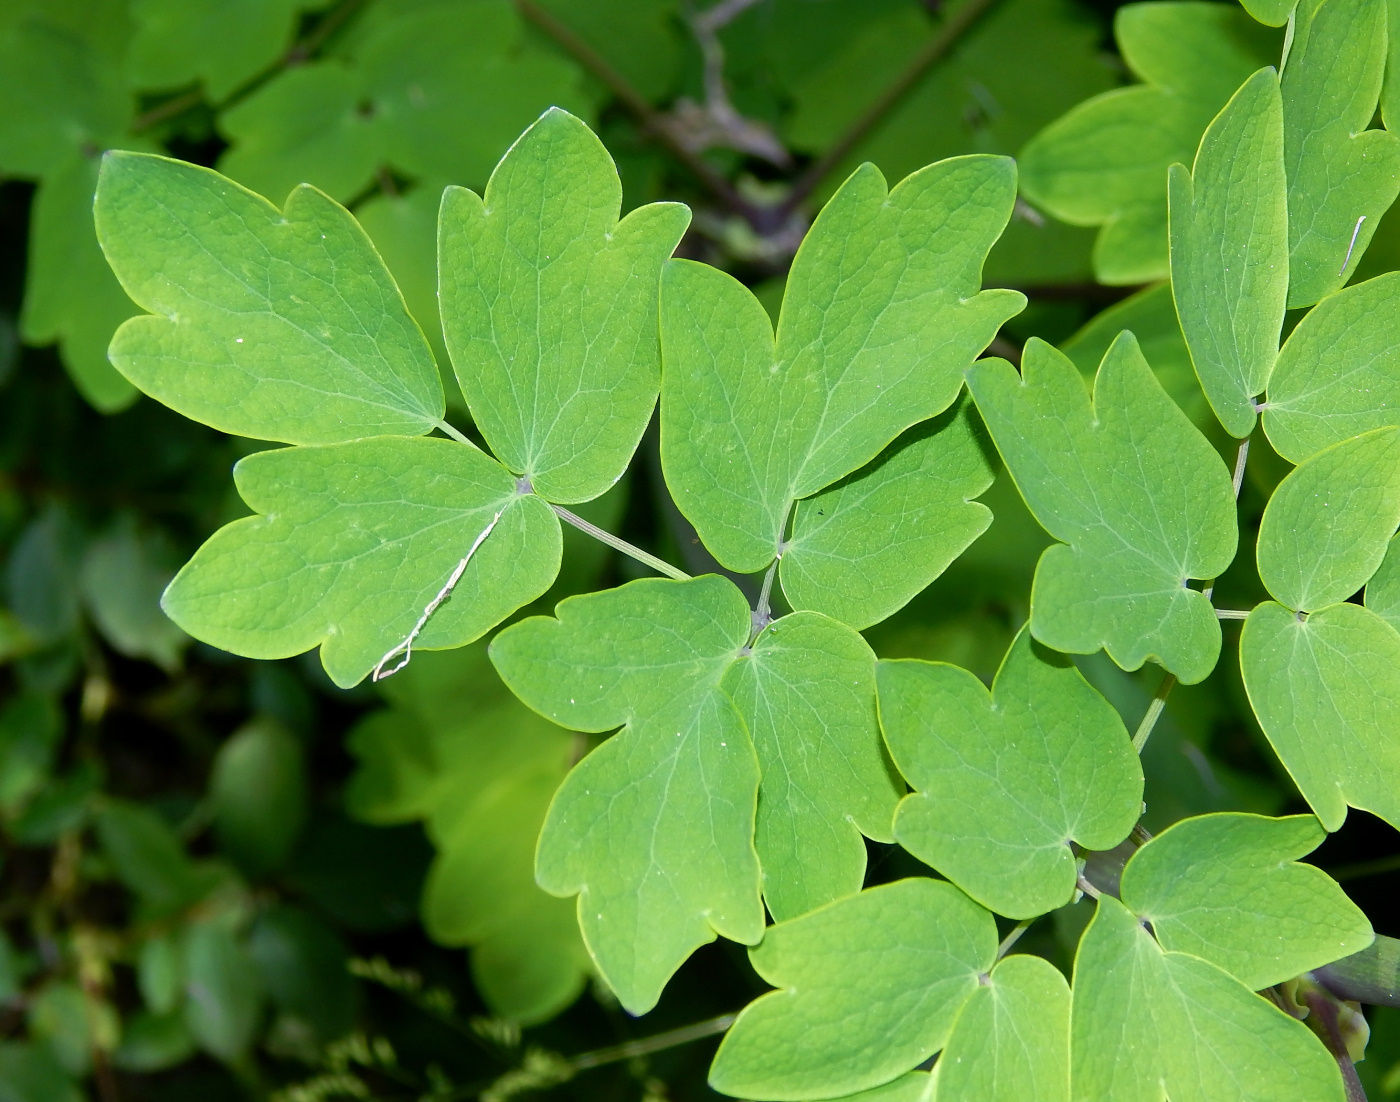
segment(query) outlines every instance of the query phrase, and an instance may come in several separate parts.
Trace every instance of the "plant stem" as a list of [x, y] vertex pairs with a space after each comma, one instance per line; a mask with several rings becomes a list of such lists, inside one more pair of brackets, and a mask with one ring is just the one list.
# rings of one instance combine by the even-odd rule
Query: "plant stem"
[[1216, 615], [1217, 619], [1224, 620], [1246, 620], [1250, 614], [1249, 610], [1216, 609]]
[[1345, 1088], [1347, 1102], [1366, 1102], [1366, 1096], [1343, 1037], [1337, 1006], [1326, 993], [1315, 988], [1309, 991], [1305, 985], [1300, 985], [1300, 996], [1310, 1012], [1308, 1024], [1320, 1038], [1337, 1062]]
[[666, 562], [609, 533], [581, 517], [558, 505], [551, 503], [550, 507], [561, 519], [610, 547], [648, 566], [659, 573], [676, 580], [689, 580], [691, 576]]
[[446, 421], [441, 419], [436, 422], [437, 427], [454, 440], [473, 448], [475, 450], [479, 450], [475, 444], [459, 430]]
[[1031, 925], [1034, 919], [1027, 919], [1020, 922], [1009, 932], [999, 945], [996, 952], [996, 960], [1001, 960], [1016, 943]]
[[1176, 675], [1166, 672], [1149, 706], [1133, 737], [1133, 748], [1140, 754], [1163, 711], [1168, 697], [1177, 682]]
[[785, 216], [804, 203], [832, 171], [841, 165], [851, 153], [918, 85], [935, 65], [944, 58], [968, 31], [995, 6], [997, 0], [966, 0], [948, 19], [939, 32], [837, 141], [800, 176], [779, 208]]
[[738, 1015], [731, 1013], [646, 1038], [584, 1053], [572, 1058], [569, 1063], [576, 1072], [604, 1065], [651, 1054], [718, 1034], [726, 1032]]
[[622, 106], [681, 164], [703, 185], [732, 210], [741, 215], [761, 234], [772, 220], [767, 211], [747, 201], [722, 174], [681, 142], [662, 115], [604, 58], [568, 26], [532, 0], [514, 0], [519, 14], [546, 34], [612, 92]]
[[1343, 865], [1328, 871], [1328, 875], [1338, 882], [1354, 879], [1358, 879], [1400, 870], [1400, 854], [1382, 858]]

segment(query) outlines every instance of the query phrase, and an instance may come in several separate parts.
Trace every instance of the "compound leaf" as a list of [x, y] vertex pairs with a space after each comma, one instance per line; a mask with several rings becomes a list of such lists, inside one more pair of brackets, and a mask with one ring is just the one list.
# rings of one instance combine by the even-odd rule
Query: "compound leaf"
[[655, 326], [659, 272], [689, 223], [689, 210], [678, 203], [650, 204], [618, 221], [622, 187], [608, 150], [581, 120], [552, 108], [522, 135], [499, 164], [482, 196], [455, 186], [444, 193], [439, 230], [440, 303], [447, 346], [477, 426], [502, 462], [550, 500], [573, 503], [595, 498], [612, 486], [625, 470], [650, 417], [659, 385], [659, 346]]
[[789, 278], [775, 341], [767, 313], [748, 289], [718, 270], [687, 261], [671, 262], [663, 276], [661, 446], [666, 478], [678, 504], [722, 564], [741, 573], [760, 570], [779, 552], [791, 506], [870, 461], [907, 427], [947, 409], [958, 393], [963, 370], [1025, 299], [1012, 290], [977, 291], [983, 259], [1010, 216], [1015, 190], [1014, 164], [1007, 158], [971, 155], [942, 161], [914, 173], [890, 191], [874, 165], [859, 167], [824, 208], [798, 250]]
[[1326, 0], [1315, 8], [1306, 3], [1300, 8], [1282, 80], [1285, 166], [1288, 180], [1289, 309], [1310, 305], [1341, 287], [1361, 259], [1380, 220], [1400, 190], [1400, 137], [1382, 129], [1366, 130], [1374, 117], [1384, 74], [1387, 49], [1387, 0]]
[[1251, 990], [1260, 990], [1364, 949], [1374, 938], [1369, 922], [1332, 879], [1318, 868], [1296, 862], [1320, 844], [1326, 835], [1313, 815], [1271, 819], [1256, 815], [1226, 813], [1197, 816], [1180, 821], [1138, 850], [1128, 862], [1121, 879], [1121, 899], [1141, 920], [1148, 922], [1163, 948], [1188, 953], [1221, 967]]
[[347, 211], [308, 185], [293, 191], [283, 212], [214, 171], [152, 155], [110, 152], [104, 159], [96, 196], [97, 235], [126, 292], [151, 314], [130, 319], [112, 340], [111, 360], [140, 389], [185, 415], [230, 433], [291, 443], [332, 443], [381, 434], [420, 435], [438, 423], [444, 410], [442, 387], [429, 347], [368, 238]]
[[1191, 171], [1174, 163], [1168, 176], [1172, 287], [1180, 322], [1202, 388], [1226, 431], [1239, 439], [1248, 436], [1255, 423], [1254, 397], [1265, 388], [1275, 361], [1288, 292], [1288, 196], [1284, 165], [1283, 115], [1277, 73], [1266, 67], [1249, 78], [1205, 131]]
[[918, 1065], [943, 1046], [962, 1007], [996, 959], [997, 936], [992, 916], [948, 883], [915, 877], [878, 887], [770, 928], [749, 957], [762, 979], [782, 989], [764, 995], [745, 1008], [724, 1038], [710, 1071], [710, 1086], [729, 1095], [766, 1100], [822, 1099], [882, 1085]]
[[860, 630], [886, 619], [943, 572], [992, 522], [991, 510], [973, 500], [989, 488], [996, 474], [987, 441], [969, 401], [962, 400], [952, 409], [907, 431], [866, 467], [796, 505], [791, 534], [782, 555], [779, 574], [784, 593], [794, 608], [823, 612]]
[[1289, 473], [1270, 498], [1260, 525], [1257, 552], [1259, 574], [1272, 597], [1295, 611], [1312, 612], [1347, 598], [1362, 588], [1381, 564], [1400, 519], [1400, 429], [1379, 429], [1350, 439], [1319, 452]]
[[1214, 449], [1165, 393], [1129, 333], [1116, 339], [1101, 363], [1091, 399], [1075, 366], [1061, 353], [1035, 338], [1026, 346], [1021, 377], [1005, 361], [980, 361], [968, 374], [969, 389], [1022, 495], [1044, 529], [1063, 542], [1046, 549], [1037, 567], [1032, 596], [1031, 629], [1036, 638], [1061, 651], [1089, 654], [1103, 646], [1118, 665], [1131, 671], [1154, 657], [1187, 684], [1202, 680], [1214, 667], [1220, 648], [1220, 629], [1208, 599], [1185, 585], [1190, 578], [1214, 578], [1232, 562], [1237, 541], [1231, 477]]
[[233, 474], [242, 498], [258, 514], [229, 524], [214, 534], [172, 581], [162, 602], [167, 614], [194, 637], [249, 657], [280, 659], [322, 645], [321, 659], [332, 680], [344, 687], [357, 683], [403, 639], [495, 516], [495, 526], [474, 553], [450, 597], [430, 618], [415, 644], [427, 649], [459, 646], [472, 640], [548, 589], [559, 569], [561, 540], [558, 522], [542, 499], [517, 493], [514, 477], [478, 450], [445, 440], [385, 437], [332, 445], [256, 452], [239, 462]]
[[556, 609], [557, 619], [534, 616], [497, 634], [490, 657], [511, 689], [530, 707], [574, 730], [604, 731], [625, 724], [626, 728], [585, 757], [566, 779], [550, 808], [540, 841], [535, 875], [542, 888], [558, 896], [578, 895], [578, 919], [595, 964], [629, 1011], [640, 1014], [654, 1006], [667, 979], [693, 950], [719, 934], [752, 944], [763, 935], [759, 865], [752, 845], [759, 767], [743, 720], [718, 683], [748, 639], [752, 615], [737, 587], [715, 575], [681, 582], [647, 578], [610, 591], [565, 599]]
[[127, 64], [129, 77], [135, 87], [160, 89], [174, 88], [202, 80], [207, 95], [216, 101], [223, 100], [237, 86], [277, 60], [292, 36], [298, 8], [315, 6], [311, 0], [253, 0], [233, 6], [216, 0], [134, 0], [132, 6], [135, 28]]
[[1345, 1095], [1337, 1064], [1307, 1026], [1265, 1001], [1213, 964], [1181, 952], [1164, 952], [1121, 902], [1105, 894], [1080, 944], [1075, 963], [1071, 1017], [1072, 1098], [1086, 1102], [1165, 1102], [1310, 1102], [1343, 1102]]
[[1336, 831], [1345, 820], [1347, 805], [1364, 808], [1400, 828], [1400, 796], [1394, 783], [1400, 759], [1400, 633], [1370, 609], [1347, 603], [1336, 604], [1304, 617], [1276, 603], [1266, 602], [1252, 610], [1240, 638], [1241, 671], [1251, 705], [1276, 754], [1327, 831]]
[[1325, 448], [1372, 429], [1400, 423], [1400, 345], [1394, 340], [1392, 320], [1400, 306], [1400, 273], [1388, 273], [1330, 295], [1304, 316], [1282, 347], [1270, 381], [1262, 419], [1271, 444], [1281, 456], [1298, 464]]
[[893, 841], [890, 826], [899, 793], [884, 762], [875, 702], [875, 655], [853, 629], [819, 614], [803, 612], [779, 619], [757, 636], [750, 654], [734, 663], [721, 684], [745, 719], [757, 752], [762, 778], [755, 842], [763, 870], [764, 897], [775, 920], [782, 921], [861, 890], [867, 854], [861, 833], [881, 841]]
[[1268, 45], [1244, 15], [1224, 5], [1185, 1], [1169, 3], [1133, 3], [1117, 10], [1114, 33], [1126, 63], [1145, 84], [1110, 91], [1085, 101], [1035, 136], [1020, 153], [1022, 184], [1028, 199], [1073, 225], [1102, 226], [1092, 259], [1097, 279], [1108, 284], [1133, 284], [1162, 278], [1168, 274], [1166, 175], [1169, 164], [1190, 159], [1207, 125], [1246, 77], [1269, 58]]
[[880, 662], [878, 672], [881, 721], [894, 760], [916, 791], [902, 800], [893, 828], [899, 843], [990, 909], [1013, 918], [1029, 918], [1065, 904], [1073, 893], [1078, 869], [1071, 841], [1093, 850], [1109, 850], [1125, 839], [1141, 812], [1142, 770], [1119, 715], [1068, 660], [1033, 643], [1024, 627], [1008, 650], [990, 694], [973, 674], [956, 666], [913, 660]]
[[1069, 1050], [1071, 991], [1062, 974], [1048, 961], [1036, 956], [1015, 955], [998, 962], [988, 981], [971, 994], [938, 1061], [934, 1099], [946, 1102], [1070, 1102]]

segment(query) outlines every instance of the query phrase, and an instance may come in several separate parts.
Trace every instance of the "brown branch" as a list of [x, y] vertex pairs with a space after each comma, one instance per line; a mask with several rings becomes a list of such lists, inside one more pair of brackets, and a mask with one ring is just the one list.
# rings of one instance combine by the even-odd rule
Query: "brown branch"
[[832, 171], [838, 167], [850, 154], [922, 81], [931, 69], [946, 56], [964, 35], [995, 6], [997, 0], [966, 0], [904, 70], [833, 145], [799, 177], [780, 208], [786, 215], [804, 203]]
[[533, 0], [515, 0], [515, 6], [520, 15], [541, 30], [606, 87], [647, 132], [652, 136], [711, 193], [733, 211], [742, 215], [760, 234], [782, 223], [782, 218], [774, 220], [772, 211], [747, 201], [725, 177], [707, 162], [684, 145], [671, 129], [666, 120], [611, 64], [570, 28]]

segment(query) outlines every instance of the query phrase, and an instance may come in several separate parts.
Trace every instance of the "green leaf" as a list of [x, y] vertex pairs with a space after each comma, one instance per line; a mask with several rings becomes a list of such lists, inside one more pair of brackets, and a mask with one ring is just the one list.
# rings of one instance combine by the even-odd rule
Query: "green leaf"
[[618, 221], [622, 190], [610, 154], [581, 120], [552, 108], [521, 136], [494, 171], [483, 197], [459, 187], [444, 193], [439, 230], [440, 301], [446, 342], [475, 422], [498, 458], [549, 500], [573, 503], [598, 497], [622, 476], [651, 415], [659, 385], [659, 348], [655, 327], [659, 273], [689, 223], [689, 211], [679, 204], [650, 204]]
[[128, 406], [139, 396], [136, 388], [108, 361], [107, 350], [116, 328], [139, 311], [118, 282], [102, 253], [90, 221], [100, 161], [89, 153], [77, 152], [51, 171], [38, 188], [32, 209], [25, 296], [20, 322], [21, 335], [27, 343], [38, 345], [58, 342], [63, 363], [82, 396], [102, 413], [114, 413]]
[[1257, 1102], [1344, 1102], [1344, 1090], [1336, 1062], [1309, 1029], [1204, 960], [1179, 952], [1164, 952], [1121, 903], [1105, 894], [1080, 944], [1074, 968], [1071, 1040], [1073, 1098], [1131, 1102]]
[[1153, 657], [1188, 684], [1202, 680], [1215, 665], [1222, 636], [1213, 609], [1203, 594], [1186, 586], [1189, 578], [1213, 579], [1231, 563], [1237, 545], [1231, 477], [1217, 453], [1166, 394], [1129, 334], [1122, 334], [1105, 355], [1090, 399], [1078, 371], [1064, 355], [1035, 338], [1026, 346], [1021, 377], [1005, 361], [979, 361], [967, 375], [979, 409], [1026, 503], [1045, 529], [1063, 543], [1048, 548], [1038, 563], [1031, 601], [1031, 630], [1037, 639], [1060, 651], [1091, 653], [1103, 647], [1123, 669], [1134, 670]]
[[234, 7], [216, 0], [132, 0], [135, 27], [128, 64], [129, 77], [135, 87], [158, 89], [175, 88], [202, 80], [206, 95], [216, 101], [222, 100], [239, 85], [276, 61], [293, 35], [298, 8], [318, 6], [313, 0], [246, 0]]
[[14, 1041], [0, 1042], [0, 1099], [4, 1102], [84, 1102], [85, 1094], [71, 1081], [45, 1045]]
[[751, 613], [738, 589], [722, 578], [709, 576], [682, 582], [647, 578], [607, 592], [569, 598], [556, 608], [557, 619], [533, 617], [500, 632], [491, 645], [492, 660], [511, 689], [529, 706], [572, 730], [603, 731], [627, 725], [576, 765], [554, 799], [540, 840], [536, 879], [546, 891], [562, 896], [577, 894], [580, 927], [596, 965], [630, 1013], [652, 1009], [666, 980], [693, 950], [719, 934], [750, 944], [763, 937], [759, 868], [752, 841], [759, 769], [744, 722], [718, 683], [749, 637]]
[[951, 885], [917, 877], [881, 886], [770, 928], [749, 957], [762, 979], [782, 989], [763, 995], [743, 1010], [724, 1038], [710, 1071], [712, 1088], [739, 1097], [776, 1100], [828, 1098], [884, 1084], [921, 1063], [945, 1044], [960, 1010], [994, 962], [998, 936], [991, 916]]
[[109, 530], [90, 544], [83, 559], [80, 582], [85, 604], [105, 639], [115, 650], [130, 657], [148, 658], [168, 671], [174, 671], [190, 638], [160, 611], [160, 595], [173, 576], [178, 562], [169, 538], [163, 531], [142, 526], [132, 514], [124, 514]]
[[1400, 727], [1400, 633], [1370, 610], [1350, 603], [1337, 604], [1305, 616], [1268, 601], [1252, 611], [1241, 634], [1240, 659], [1244, 683], [1252, 707], [1276, 754], [1327, 831], [1336, 831], [1345, 820], [1347, 804], [1365, 809], [1400, 828], [1400, 797], [1393, 780], [1400, 772], [1400, 745], [1394, 734]]
[[1400, 190], [1400, 137], [1380, 129], [1367, 130], [1377, 109], [1387, 55], [1387, 0], [1328, 0], [1318, 5], [1304, 4], [1296, 21], [1282, 81], [1285, 165], [1288, 179], [1289, 273], [1288, 308], [1310, 305], [1340, 288], [1363, 255], [1380, 220]]
[[1381, 113], [1387, 129], [1393, 132], [1400, 123], [1400, 34], [1390, 28], [1400, 28], [1400, 5], [1394, 0], [1387, 0], [1387, 32], [1388, 46], [1385, 75], [1380, 100]]
[[1071, 997], [1069, 986], [1056, 967], [1040, 957], [1018, 955], [1005, 958], [992, 970], [989, 981], [977, 989], [965, 1005], [937, 1063], [935, 1100], [951, 1102], [1070, 1102], [1069, 1044]]
[[112, 363], [142, 390], [185, 415], [230, 433], [292, 443], [329, 443], [382, 434], [422, 435], [438, 423], [444, 411], [442, 389], [430, 350], [367, 236], [346, 211], [311, 186], [294, 189], [283, 211], [210, 170], [150, 155], [113, 153], [104, 158], [96, 196], [97, 235], [124, 288], [149, 314], [124, 323], [111, 344]]
[[83, 13], [82, 21], [66, 21], [51, 3], [33, 4], [25, 12], [17, 3], [6, 6], [18, 16], [0, 29], [0, 154], [0, 171], [36, 178], [57, 170], [82, 148], [105, 148], [122, 134], [134, 113], [135, 103], [122, 78], [120, 56], [124, 45], [126, 14], [124, 6], [103, 5]]
[[533, 770], [507, 774], [485, 788], [449, 826], [434, 826], [435, 841], [441, 849], [424, 888], [423, 922], [431, 937], [444, 944], [472, 944], [472, 974], [482, 995], [497, 1014], [528, 1025], [545, 1020], [572, 1003], [584, 986], [588, 957], [579, 938], [574, 906], [564, 899], [546, 895], [536, 886], [533, 867], [536, 844], [549, 804], [563, 777], [566, 763], [559, 761]]
[[1012, 918], [1029, 918], [1067, 903], [1074, 891], [1078, 867], [1071, 841], [1089, 850], [1109, 850], [1124, 840], [1141, 814], [1142, 769], [1120, 717], [1068, 660], [1034, 643], [1024, 627], [1006, 654], [990, 694], [973, 674], [954, 665], [910, 660], [879, 663], [880, 717], [893, 759], [916, 791], [902, 800], [894, 826], [895, 838], [910, 852], [936, 869], [989, 909]]
[[225, 526], [206, 542], [172, 582], [162, 602], [168, 614], [189, 633], [216, 646], [251, 657], [284, 658], [322, 644], [322, 662], [334, 682], [346, 688], [365, 677], [404, 638], [496, 515], [496, 524], [471, 557], [449, 600], [432, 615], [415, 644], [426, 649], [457, 647], [476, 638], [548, 588], [559, 568], [559, 523], [541, 498], [518, 493], [513, 476], [476, 449], [441, 439], [379, 438], [337, 445], [273, 450], [249, 455], [234, 468], [235, 481], [244, 500], [259, 514]]
[[784, 593], [794, 608], [818, 611], [861, 630], [888, 618], [937, 577], [992, 523], [991, 510], [972, 500], [988, 490], [995, 475], [989, 444], [968, 400], [939, 416], [905, 432], [870, 464], [827, 489], [798, 503], [779, 569]]
[[52, 698], [47, 695], [30, 692], [12, 695], [0, 711], [0, 810], [7, 816], [14, 816], [46, 785], [57, 756], [63, 733], [63, 717]]
[[1184, 1], [1167, 3], [1133, 3], [1117, 10], [1114, 34], [1126, 63], [1145, 84], [1105, 92], [1079, 105], [1035, 136], [1020, 153], [1022, 186], [1028, 199], [1073, 225], [1102, 226], [1094, 252], [1095, 277], [1108, 284], [1133, 284], [1164, 278], [1168, 273], [1166, 177], [1169, 164], [1190, 159], [1206, 126], [1250, 72], [1277, 56], [1272, 39], [1231, 6]]
[[131, 803], [105, 798], [95, 817], [97, 837], [118, 879], [140, 897], [155, 917], [163, 917], [196, 901], [210, 886], [190, 860], [173, 830], [154, 810]]
[[46, 983], [26, 1000], [26, 1015], [29, 1034], [36, 1041], [46, 1046], [66, 1072], [75, 1078], [85, 1078], [92, 1070], [92, 1058], [95, 1041], [93, 1026], [98, 1004], [89, 1005], [82, 988], [73, 982], [58, 980]]
[[1390, 321], [1400, 304], [1400, 273], [1388, 273], [1330, 295], [1304, 316], [1281, 349], [1269, 386], [1262, 419], [1271, 444], [1284, 458], [1298, 464], [1327, 447], [1367, 431], [1400, 423], [1400, 348], [1395, 347]]
[[1257, 552], [1259, 576], [1274, 598], [1291, 609], [1310, 613], [1345, 599], [1362, 588], [1379, 567], [1400, 519], [1400, 429], [1379, 429], [1347, 440], [1316, 454], [1288, 474], [1270, 498], [1260, 525]]
[[763, 872], [764, 898], [776, 922], [792, 918], [832, 900], [859, 892], [864, 879], [867, 852], [860, 834], [882, 841], [894, 841], [890, 826], [900, 791], [885, 764], [875, 706], [875, 655], [853, 629], [816, 613], [796, 613], [773, 622], [754, 641], [751, 654], [734, 662], [721, 683], [742, 716], [756, 749], [762, 778], [755, 841]]
[[1241, 0], [1243, 8], [1256, 20], [1270, 26], [1282, 26], [1288, 21], [1297, 4], [1297, 0]]
[[304, 751], [299, 740], [274, 719], [264, 716], [256, 717], [230, 736], [215, 755], [209, 782], [209, 797], [213, 815], [213, 827], [222, 851], [251, 876], [265, 875], [283, 867], [306, 819], [307, 785]]
[[188, 1061], [195, 1054], [195, 1045], [182, 1014], [176, 1013], [158, 1016], [146, 1011], [138, 1011], [123, 1023], [121, 1044], [112, 1055], [112, 1064], [127, 1071], [146, 1072], [162, 1071]]
[[186, 983], [185, 1022], [201, 1048], [225, 1063], [237, 1065], [246, 1060], [262, 1016], [264, 993], [257, 969], [244, 946], [225, 921], [207, 920], [191, 924], [184, 937], [184, 969]]
[[831, 1102], [930, 1102], [934, 1097], [935, 1084], [930, 1073], [915, 1071], [902, 1076], [884, 1085], [844, 1096]]
[[1168, 176], [1172, 287], [1181, 326], [1203, 389], [1225, 430], [1239, 439], [1248, 436], [1255, 424], [1254, 396], [1264, 390], [1275, 362], [1288, 291], [1288, 213], [1284, 158], [1284, 124], [1277, 74], [1267, 67], [1251, 76], [1207, 128], [1190, 171], [1174, 163]]
[[1217, 422], [1199, 385], [1178, 321], [1169, 283], [1163, 282], [1142, 290], [1100, 312], [1059, 346], [1086, 377], [1092, 377], [1112, 343], [1123, 330], [1130, 330], [1138, 340], [1140, 349], [1166, 392], [1197, 428], [1208, 433]]
[[379, 686], [394, 707], [375, 713], [352, 730], [349, 745], [362, 764], [346, 789], [351, 813], [374, 823], [391, 823], [423, 817], [438, 854], [425, 886], [421, 911], [428, 934], [443, 944], [472, 945], [472, 968], [477, 987], [495, 1014], [529, 1023], [551, 1017], [575, 998], [587, 973], [587, 958], [572, 905], [543, 892], [534, 881], [534, 850], [547, 807], [583, 741], [530, 711], [504, 688], [479, 644], [461, 650], [419, 655], [407, 669]]
[[335, 1041], [345, 1035], [355, 1023], [358, 991], [349, 969], [349, 950], [332, 927], [306, 910], [279, 903], [260, 914], [248, 934], [246, 952], [273, 1004], [309, 1023], [323, 1042]]
[[1163, 948], [1191, 954], [1221, 967], [1251, 990], [1260, 990], [1364, 949], [1374, 938], [1369, 921], [1333, 880], [1318, 868], [1296, 862], [1323, 842], [1324, 831], [1312, 815], [1276, 819], [1229, 813], [1197, 816], [1179, 822], [1138, 850], [1128, 862], [1121, 880], [1121, 901], [1150, 927]]
[[220, 125], [235, 143], [220, 163], [221, 170], [260, 193], [276, 199], [301, 182], [311, 182], [345, 203], [364, 190], [382, 164], [413, 178], [480, 185], [523, 128], [552, 104], [590, 118], [595, 94], [584, 87], [579, 69], [528, 31], [508, 0], [476, 0], [469, 4], [386, 5], [349, 44], [348, 55], [285, 71], [220, 118]]
[[1392, 537], [1381, 565], [1366, 586], [1364, 598], [1365, 607], [1374, 612], [1392, 626], [1400, 630], [1400, 552], [1397, 541], [1400, 537]]
[[680, 6], [676, 0], [537, 0], [538, 6], [553, 14], [588, 46], [595, 50], [644, 97], [654, 102], [667, 98], [679, 77], [684, 43], [681, 37]]
[[763, 569], [781, 549], [789, 512], [796, 501], [822, 489], [874, 459], [901, 431], [948, 408], [959, 391], [963, 370], [1025, 301], [1016, 291], [977, 291], [980, 269], [988, 249], [1008, 220], [1014, 197], [1014, 165], [1006, 158], [971, 156], [942, 161], [911, 175], [890, 192], [877, 168], [858, 168], [821, 212], [798, 251], [789, 276], [775, 343], [767, 313], [748, 289], [714, 268], [679, 260], [668, 265], [662, 283], [662, 355], [661, 451], [667, 482], [680, 508], [721, 563], [742, 573]]
[[184, 985], [182, 956], [175, 936], [167, 932], [150, 937], [142, 944], [137, 961], [138, 986], [145, 1004], [152, 1013], [159, 1016], [169, 1015], [178, 1007], [183, 994]]

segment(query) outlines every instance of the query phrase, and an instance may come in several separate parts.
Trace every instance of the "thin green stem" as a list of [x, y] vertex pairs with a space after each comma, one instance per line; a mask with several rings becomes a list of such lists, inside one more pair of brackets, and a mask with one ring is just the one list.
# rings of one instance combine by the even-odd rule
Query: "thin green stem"
[[459, 430], [445, 420], [439, 419], [436, 423], [437, 427], [454, 440], [460, 443], [468, 446], [476, 450], [480, 450], [474, 443]]
[[1085, 878], [1081, 871], [1077, 878], [1076, 885], [1079, 890], [1097, 901], [1103, 893]]
[[840, 166], [846, 159], [924, 79], [931, 69], [947, 55], [973, 26], [996, 5], [997, 0], [967, 0], [949, 16], [938, 33], [836, 142], [799, 177], [779, 208], [786, 215], [794, 211], [812, 195], [830, 173]]
[[738, 1016], [731, 1013], [649, 1037], [584, 1053], [572, 1058], [568, 1062], [575, 1072], [652, 1054], [726, 1032]]
[[998, 946], [995, 959], [999, 961], [1006, 955], [1031, 925], [1034, 919], [1027, 919], [1020, 922], [1008, 933]]
[[1174, 674], [1166, 672], [1149, 706], [1133, 737], [1133, 747], [1140, 755], [1164, 709], [1167, 699], [1178, 681]]
[[1347, 864], [1327, 871], [1329, 876], [1338, 882], [1364, 878], [1400, 870], [1400, 854], [1382, 858]]
[[1220, 620], [1246, 620], [1250, 614], [1250, 610], [1216, 609], [1216, 617]]
[[676, 580], [689, 580], [691, 576], [666, 562], [642, 550], [558, 505], [551, 503], [550, 507], [561, 519], [603, 543], [666, 576]]

